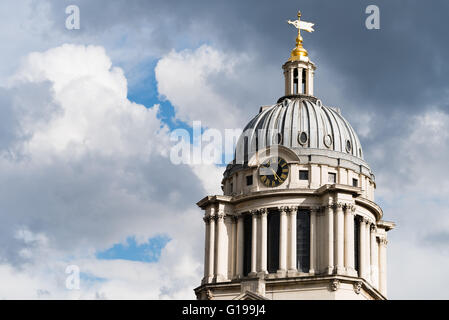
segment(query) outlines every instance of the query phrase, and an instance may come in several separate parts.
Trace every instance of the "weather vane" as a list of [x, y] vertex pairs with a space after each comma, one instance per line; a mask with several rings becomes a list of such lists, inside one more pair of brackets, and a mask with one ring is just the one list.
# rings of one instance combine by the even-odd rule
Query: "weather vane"
[[292, 51], [291, 56], [289, 60], [291, 61], [296, 60], [300, 60], [301, 57], [307, 57], [308, 55], [307, 51], [303, 47], [302, 45], [303, 39], [300, 32], [302, 30], [304, 30], [308, 32], [312, 32], [314, 31], [313, 27], [314, 23], [302, 21], [300, 20], [301, 14], [300, 10], [299, 12], [298, 10], [298, 20], [290, 21], [292, 20], [287, 20], [288, 23], [293, 25], [294, 27], [298, 29], [298, 35], [296, 39], [296, 46]]

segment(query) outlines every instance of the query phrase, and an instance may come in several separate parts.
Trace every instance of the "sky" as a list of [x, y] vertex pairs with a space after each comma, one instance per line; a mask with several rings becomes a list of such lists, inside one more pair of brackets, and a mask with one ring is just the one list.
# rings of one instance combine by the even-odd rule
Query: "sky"
[[[389, 233], [388, 256], [388, 296], [392, 299], [447, 299], [449, 255], [449, 178], [446, 167], [449, 159], [449, 66], [446, 61], [449, 48], [447, 40], [449, 3], [443, 0], [435, 0], [430, 3], [410, 0], [368, 1], [236, 1], [72, 0], [68, 1], [2, 0], [0, 6], [0, 139], [0, 299], [55, 299], [194, 299], [193, 288], [199, 285], [203, 274], [204, 229], [201, 210], [194, 204], [206, 195], [219, 194], [223, 164], [175, 164], [170, 161], [171, 133], [178, 128], [192, 132], [193, 121], [200, 121], [203, 129], [242, 128], [258, 111], [260, 106], [274, 104], [283, 94], [282, 66], [294, 45], [295, 31], [285, 20], [295, 18], [299, 8], [304, 19], [315, 23], [315, 33], [303, 35], [305, 48], [316, 65], [315, 94], [326, 105], [339, 107], [359, 135], [366, 159], [376, 176], [376, 201], [384, 210], [384, 219], [396, 222], [397, 228]], [[365, 25], [367, 5], [378, 5], [380, 12], [380, 30], [368, 30]], [[66, 29], [66, 8], [76, 4], [80, 11], [80, 29]], [[67, 287], [67, 279], [75, 268], [81, 274], [79, 288]]]

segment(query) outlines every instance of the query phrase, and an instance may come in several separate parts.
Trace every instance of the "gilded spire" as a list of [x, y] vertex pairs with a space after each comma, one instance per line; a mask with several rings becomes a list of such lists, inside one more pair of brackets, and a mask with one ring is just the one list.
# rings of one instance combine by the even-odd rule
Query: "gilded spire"
[[307, 57], [308, 55], [307, 50], [303, 47], [302, 42], [303, 44], [303, 39], [300, 32], [302, 30], [304, 30], [308, 32], [312, 32], [314, 31], [313, 27], [314, 23], [307, 22], [303, 21], [300, 20], [301, 14], [300, 10], [299, 12], [298, 10], [298, 20], [293, 20], [295, 21], [288, 20], [287, 22], [290, 24], [294, 25], [298, 30], [298, 34], [296, 40], [296, 46], [292, 51], [291, 56], [288, 61], [292, 61], [299, 60], [303, 57]]

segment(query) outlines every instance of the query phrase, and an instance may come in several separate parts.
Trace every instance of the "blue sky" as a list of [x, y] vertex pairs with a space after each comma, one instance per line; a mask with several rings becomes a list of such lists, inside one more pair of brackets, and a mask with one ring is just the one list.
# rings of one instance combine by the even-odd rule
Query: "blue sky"
[[128, 237], [124, 243], [119, 243], [114, 245], [110, 248], [104, 251], [96, 253], [96, 257], [99, 259], [121, 259], [133, 261], [154, 262], [158, 262], [161, 252], [161, 251], [170, 240], [167, 236], [157, 236], [147, 240], [147, 242], [138, 244], [134, 237]]

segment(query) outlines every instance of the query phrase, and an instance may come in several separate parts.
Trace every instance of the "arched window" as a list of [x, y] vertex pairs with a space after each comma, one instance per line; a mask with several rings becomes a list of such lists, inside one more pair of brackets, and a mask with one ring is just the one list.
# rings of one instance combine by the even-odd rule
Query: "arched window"
[[310, 268], [310, 211], [306, 210], [299, 210], [297, 214], [297, 267], [298, 271], [304, 272], [308, 273]]
[[250, 273], [251, 269], [252, 239], [252, 218], [250, 214], [248, 214], [244, 216], [243, 220], [244, 226], [243, 224], [244, 230], [244, 237], [243, 241], [244, 245], [243, 256], [243, 272], [244, 276], [246, 276]]
[[269, 210], [268, 219], [268, 224], [267, 245], [268, 273], [276, 273], [279, 268], [279, 245], [280, 219], [280, 215], [278, 210]]
[[355, 217], [354, 226], [354, 267], [357, 272], [359, 271], [359, 260], [360, 240], [360, 219], [359, 217]]

